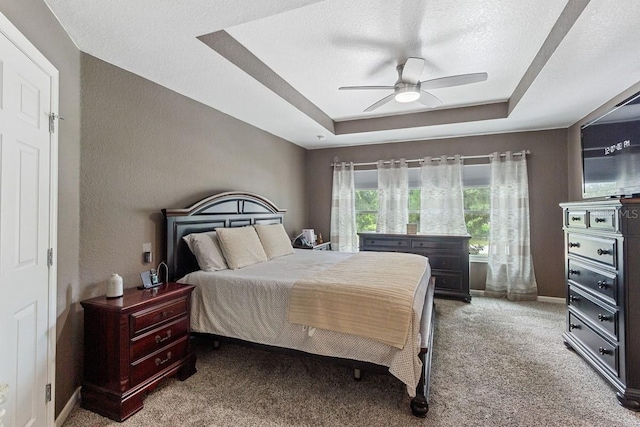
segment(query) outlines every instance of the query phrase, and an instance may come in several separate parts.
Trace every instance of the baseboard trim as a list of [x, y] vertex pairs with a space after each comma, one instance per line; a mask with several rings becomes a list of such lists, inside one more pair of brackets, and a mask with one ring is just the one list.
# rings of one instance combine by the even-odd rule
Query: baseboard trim
[[55, 427], [62, 427], [62, 426], [70, 414], [73, 409], [75, 405], [80, 399], [81, 387], [78, 387], [74, 392], [58, 416], [55, 421]]
[[[559, 304], [566, 304], [566, 299], [564, 298], [557, 297], [541, 296], [537, 296], [537, 297], [536, 301], [539, 302]], [[483, 290], [477, 290], [471, 289], [469, 293], [473, 296], [485, 297], [485, 291]]]

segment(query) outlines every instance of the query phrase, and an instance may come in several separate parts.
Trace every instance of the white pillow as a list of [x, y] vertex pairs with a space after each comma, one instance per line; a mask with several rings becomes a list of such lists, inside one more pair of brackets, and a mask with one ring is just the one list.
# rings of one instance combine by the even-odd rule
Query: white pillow
[[218, 239], [227, 263], [230, 269], [237, 269], [261, 262], [267, 261], [267, 257], [259, 238], [253, 226], [246, 227], [226, 228], [217, 228]]
[[286, 255], [293, 254], [294, 252], [291, 241], [282, 224], [263, 225], [254, 225], [265, 252], [269, 260]]
[[228, 267], [219, 244], [216, 231], [200, 233], [193, 233], [183, 237], [189, 248], [196, 258], [196, 259], [201, 270], [210, 272], [228, 269]]

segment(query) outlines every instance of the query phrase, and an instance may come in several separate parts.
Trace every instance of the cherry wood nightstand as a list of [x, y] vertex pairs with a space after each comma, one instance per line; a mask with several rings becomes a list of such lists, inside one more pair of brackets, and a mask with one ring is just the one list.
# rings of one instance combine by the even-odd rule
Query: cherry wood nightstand
[[84, 309], [85, 364], [81, 407], [121, 422], [143, 408], [143, 400], [147, 392], [152, 391], [161, 380], [175, 373], [183, 381], [196, 372], [195, 364], [196, 358], [190, 347], [189, 336], [191, 294], [194, 286], [175, 283], [168, 283], [152, 289], [125, 289], [123, 297], [115, 298], [97, 297], [80, 302]]

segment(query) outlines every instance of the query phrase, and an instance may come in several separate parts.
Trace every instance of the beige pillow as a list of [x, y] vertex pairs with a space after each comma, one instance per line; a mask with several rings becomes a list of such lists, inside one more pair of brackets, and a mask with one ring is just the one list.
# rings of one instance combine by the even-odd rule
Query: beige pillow
[[282, 224], [273, 224], [269, 225], [254, 225], [265, 252], [269, 260], [282, 256], [294, 253], [294, 251], [290, 239], [285, 230]]
[[267, 257], [259, 238], [253, 226], [248, 227], [226, 228], [217, 228], [218, 238], [228, 266], [233, 270], [241, 268], [261, 262], [267, 261]]
[[201, 233], [193, 233], [183, 237], [189, 248], [196, 258], [196, 259], [201, 270], [210, 272], [228, 269], [228, 267], [219, 244], [216, 231]]

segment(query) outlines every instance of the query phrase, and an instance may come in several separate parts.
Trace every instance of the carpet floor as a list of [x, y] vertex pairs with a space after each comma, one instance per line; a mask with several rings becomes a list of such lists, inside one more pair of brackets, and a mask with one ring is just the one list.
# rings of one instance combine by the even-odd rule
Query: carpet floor
[[513, 302], [475, 296], [471, 304], [441, 299], [436, 299], [436, 323], [429, 413], [424, 420], [411, 416], [405, 386], [389, 374], [364, 372], [361, 382], [354, 381], [350, 369], [312, 359], [286, 355], [225, 343], [216, 351], [208, 340], [194, 339], [198, 372], [184, 382], [167, 378], [145, 400], [143, 409], [123, 423], [117, 423], [76, 406], [64, 423], [64, 427], [85, 426], [300, 426], [591, 426], [640, 426], [640, 414], [625, 409], [617, 403], [614, 390], [576, 354], [565, 347], [561, 336], [565, 320], [565, 305], [531, 302]]

